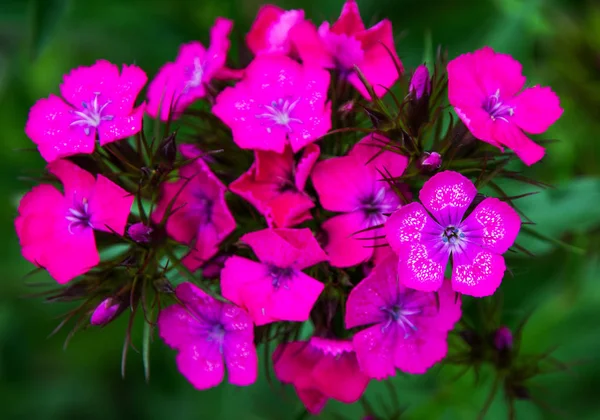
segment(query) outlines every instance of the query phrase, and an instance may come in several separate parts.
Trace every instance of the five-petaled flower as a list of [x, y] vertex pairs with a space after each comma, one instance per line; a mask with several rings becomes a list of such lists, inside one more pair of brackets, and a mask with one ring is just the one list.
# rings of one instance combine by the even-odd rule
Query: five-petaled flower
[[94, 230], [103, 231], [123, 236], [134, 197], [102, 175], [94, 176], [67, 160], [58, 160], [48, 164], [48, 170], [62, 182], [64, 189], [63, 195], [53, 185], [43, 184], [35, 187], [21, 199], [15, 224], [16, 229], [22, 248], [22, 254], [27, 260], [48, 270], [49, 274], [58, 282], [63, 284], [88, 271], [99, 263], [100, 259], [94, 236]]
[[326, 210], [343, 213], [327, 220], [322, 226], [327, 235], [325, 249], [329, 256], [331, 265], [338, 267], [347, 267], [371, 260], [377, 247], [385, 245], [385, 241], [380, 239], [384, 234], [382, 228], [374, 228], [384, 223], [388, 216], [401, 206], [400, 198], [390, 185], [389, 178], [401, 177], [409, 160], [404, 156], [389, 150], [383, 150], [390, 141], [380, 136], [369, 135], [356, 144], [347, 156], [333, 158], [319, 162], [315, 167], [312, 174], [312, 180], [322, 207]]
[[463, 220], [464, 215], [476, 196], [477, 190], [471, 181], [457, 172], [445, 171], [435, 175], [426, 182], [420, 192], [419, 197], [422, 204], [414, 202], [401, 208], [388, 219], [385, 227], [388, 242], [399, 256], [399, 276], [406, 286], [417, 290], [432, 291], [439, 289], [443, 284], [445, 268], [451, 254], [453, 259], [452, 286], [456, 292], [478, 297], [492, 295], [500, 284], [506, 267], [502, 255], [514, 243], [521, 225], [520, 217], [510, 205], [495, 198], [486, 198]]
[[509, 55], [494, 52], [489, 46], [474, 52], [461, 55], [448, 64], [448, 92], [450, 104], [454, 107], [458, 115], [476, 138], [489, 143], [501, 149], [505, 146], [513, 150], [525, 164], [530, 165], [540, 160], [545, 152], [544, 148], [527, 137], [522, 131], [533, 134], [540, 134], [546, 131], [562, 114], [558, 96], [548, 87], [535, 86], [522, 90], [526, 80], [522, 73], [522, 65]]
[[174, 63], [169, 62], [162, 67], [149, 85], [147, 113], [154, 118], [158, 116], [165, 121], [171, 118], [177, 118], [190, 104], [206, 95], [206, 86], [214, 78], [231, 78], [236, 77], [236, 72], [224, 67], [230, 45], [229, 36], [233, 25], [232, 21], [222, 18], [217, 18], [211, 32], [211, 43], [208, 49], [204, 48], [202, 44], [196, 41], [185, 44], [180, 47], [179, 53]]
[[202, 158], [199, 150], [192, 145], [181, 145], [180, 150], [181, 154], [191, 162], [180, 168], [180, 179], [175, 182], [163, 184], [162, 195], [153, 214], [153, 220], [159, 224], [171, 204], [171, 212], [168, 216], [166, 227], [168, 234], [177, 241], [191, 246], [191, 250], [181, 261], [187, 268], [194, 271], [216, 254], [219, 244], [235, 229], [236, 223], [227, 205], [225, 198], [226, 187], [211, 170], [208, 165]]
[[310, 209], [315, 206], [314, 202], [304, 191], [306, 182], [319, 156], [319, 147], [311, 143], [303, 150], [303, 154], [297, 163], [294, 162], [294, 156], [289, 145], [282, 154], [268, 151], [255, 151], [255, 161], [248, 171], [230, 185], [231, 191], [246, 199], [256, 207], [259, 212], [265, 216], [269, 225], [275, 227], [291, 227], [311, 218]]
[[356, 402], [364, 392], [370, 380], [360, 369], [357, 360], [351, 341], [346, 340], [312, 337], [308, 342], [299, 341], [283, 343], [278, 346], [272, 356], [274, 371], [277, 378], [284, 383], [289, 383], [293, 385], [299, 398], [311, 414], [316, 415], [322, 410], [330, 398], [349, 404]]
[[296, 321], [306, 321], [313, 306], [325, 286], [322, 283], [300, 271], [328, 259], [308, 228], [303, 229], [267, 229], [246, 234], [240, 239], [253, 250], [260, 262], [256, 262], [239, 256], [233, 256], [227, 260], [221, 274], [221, 289], [224, 297], [247, 309], [256, 324], [261, 325], [281, 320]]
[[327, 101], [327, 92], [329, 87], [330, 75], [326, 70], [313, 65], [302, 65], [288, 57], [276, 55], [263, 55], [253, 60], [247, 68], [243, 79], [233, 87], [226, 88], [217, 98], [212, 112], [231, 128], [234, 140], [238, 146], [244, 149], [267, 150], [283, 153], [287, 144], [296, 152], [323, 136], [331, 128], [331, 103]]
[[257, 358], [252, 320], [244, 310], [234, 305], [218, 301], [205, 293], [192, 283], [187, 282], [178, 285], [175, 292], [180, 304], [169, 306], [161, 311], [158, 320], [158, 329], [161, 337], [167, 345], [178, 350], [177, 361], [178, 369], [190, 382], [195, 387], [202, 390], [219, 385], [224, 377], [225, 364], [227, 367], [229, 383], [240, 386], [246, 386], [255, 382], [257, 375]]
[[351, 291], [346, 304], [345, 324], [347, 328], [371, 325], [353, 336], [353, 342], [360, 367], [365, 374], [379, 380], [395, 375], [396, 367], [406, 373], [421, 374], [445, 357], [447, 350], [447, 334], [461, 317], [460, 300], [452, 291], [447, 282], [440, 289], [438, 294], [410, 289], [402, 284], [402, 277], [398, 278], [396, 259], [393, 255], [376, 266], [369, 276], [363, 280]]
[[100, 59], [93, 66], [76, 68], [66, 75], [60, 89], [63, 99], [54, 95], [41, 99], [31, 108], [25, 130], [26, 134], [38, 147], [39, 152], [46, 161], [50, 162], [63, 157], [83, 153], [93, 153], [97, 138], [102, 145], [126, 138], [140, 131], [144, 109], [144, 103], [134, 109], [136, 97], [147, 81], [147, 75], [138, 67], [124, 65], [120, 74], [118, 66]]

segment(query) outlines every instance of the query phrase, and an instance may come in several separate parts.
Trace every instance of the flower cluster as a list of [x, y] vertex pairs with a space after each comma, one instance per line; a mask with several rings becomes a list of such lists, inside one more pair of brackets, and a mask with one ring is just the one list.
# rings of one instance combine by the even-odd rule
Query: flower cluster
[[[394, 44], [391, 22], [386, 19], [366, 29], [354, 0], [347, 0], [336, 23], [313, 24], [302, 10], [284, 10], [268, 4], [260, 9], [245, 42], [254, 59], [246, 65], [228, 60], [232, 21], [218, 17], [211, 31], [209, 48], [196, 41], [182, 45], [174, 61], [163, 65], [146, 90], [147, 101], [136, 100], [148, 78], [138, 66], [118, 67], [103, 60], [71, 71], [59, 88], [63, 99], [53, 94], [33, 105], [25, 130], [47, 163], [48, 178], [22, 197], [15, 224], [24, 257], [65, 286], [51, 292], [51, 300], [83, 302], [67, 316], [75, 321], [75, 331], [87, 325], [105, 325], [125, 312], [132, 318], [142, 311], [148, 326], [143, 345], [147, 350], [155, 327], [165, 343], [177, 351], [178, 370], [199, 390], [221, 384], [227, 369], [229, 382], [243, 387], [257, 379], [257, 345], [278, 342], [272, 358], [276, 378], [292, 385], [309, 412], [319, 413], [329, 398], [349, 404], [360, 399], [371, 379], [383, 380], [397, 373], [422, 374], [447, 356], [449, 334], [460, 319], [462, 297], [490, 297], [500, 286], [507, 268], [503, 256], [514, 244], [522, 223], [511, 196], [490, 197], [485, 187], [497, 177], [526, 182], [531, 181], [504, 166], [516, 156], [529, 166], [544, 157], [544, 148], [523, 133], [542, 134], [562, 113], [557, 96], [548, 88], [526, 87], [519, 62], [488, 47], [447, 61], [444, 56], [418, 67], [408, 79]], [[447, 119], [446, 85], [449, 102], [460, 119]], [[497, 346], [510, 347], [513, 342], [498, 334]], [[310, 337], [300, 334], [303, 323], [313, 326]], [[131, 344], [131, 321], [124, 349]]]

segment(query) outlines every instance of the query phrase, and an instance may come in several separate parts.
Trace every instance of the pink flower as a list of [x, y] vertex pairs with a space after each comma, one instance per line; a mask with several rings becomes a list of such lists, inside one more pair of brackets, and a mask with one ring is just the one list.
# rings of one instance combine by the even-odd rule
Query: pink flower
[[375, 245], [385, 245], [385, 241], [374, 239], [383, 236], [383, 229], [379, 228], [359, 233], [357, 232], [383, 224], [389, 214], [393, 213], [401, 204], [400, 199], [392, 189], [385, 178], [401, 176], [409, 161], [406, 157], [390, 151], [379, 152], [389, 140], [379, 136], [369, 136], [362, 139], [350, 152], [347, 156], [333, 158], [317, 163], [312, 174], [312, 180], [323, 208], [330, 211], [343, 213], [326, 221], [322, 226], [328, 237], [325, 249], [329, 256], [332, 265], [338, 267], [349, 267], [369, 260], [373, 257]]
[[456, 299], [450, 287], [444, 286], [440, 289], [438, 295], [409, 289], [399, 281], [396, 265], [396, 258], [393, 256], [376, 266], [371, 274], [352, 289], [347, 301], [345, 319], [346, 328], [372, 325], [354, 335], [353, 342], [360, 367], [366, 375], [380, 380], [395, 375], [396, 368], [411, 374], [421, 374], [445, 357], [447, 350], [447, 334], [461, 317], [460, 299]]
[[324, 287], [322, 283], [300, 271], [328, 259], [309, 229], [303, 229], [267, 229], [246, 234], [240, 240], [250, 246], [260, 261], [256, 262], [245, 258], [234, 256], [227, 260], [221, 274], [221, 289], [224, 297], [241, 306], [247, 308], [256, 325], [262, 325], [279, 320], [296, 321], [306, 321], [313, 306]]
[[137, 96], [147, 80], [145, 73], [137, 66], [124, 66], [120, 75], [118, 66], [101, 60], [89, 67], [78, 67], [65, 76], [60, 88], [64, 100], [54, 95], [41, 99], [31, 108], [25, 130], [26, 134], [38, 147], [39, 152], [46, 161], [50, 162], [63, 157], [83, 153], [93, 153], [97, 138], [102, 145], [131, 136], [141, 130], [144, 104], [134, 109], [134, 104]]
[[417, 67], [411, 78], [409, 88], [409, 92], [412, 93], [417, 100], [421, 98], [424, 95], [429, 95], [431, 90], [431, 82], [429, 76], [429, 72], [427, 66], [423, 64]]
[[318, 67], [300, 64], [290, 58], [283, 56], [266, 55], [258, 57], [247, 67], [244, 78], [234, 87], [226, 88], [217, 98], [212, 112], [231, 128], [234, 140], [239, 147], [246, 149], [274, 151], [278, 153], [283, 153], [287, 144], [291, 144], [292, 150], [296, 152], [325, 134], [331, 126], [331, 103], [326, 101], [330, 77], [328, 72]]
[[97, 306], [91, 316], [90, 323], [97, 326], [102, 326], [107, 324], [115, 318], [126, 306], [121, 304], [120, 302], [114, 302], [112, 298], [106, 298]]
[[287, 146], [283, 154], [267, 151], [255, 151], [255, 161], [248, 171], [230, 185], [231, 191], [241, 196], [254, 205], [260, 213], [266, 217], [269, 226], [278, 227], [290, 227], [312, 218], [309, 210], [315, 206], [312, 200], [304, 191], [305, 185], [320, 152], [318, 146], [311, 144], [304, 149], [303, 154], [298, 163], [294, 163], [294, 158], [291, 147]]
[[510, 147], [528, 166], [539, 161], [545, 153], [544, 148], [531, 140], [523, 133], [540, 134], [547, 130], [562, 114], [557, 95], [550, 88], [537, 86], [522, 90], [526, 80], [522, 73], [522, 65], [507, 54], [496, 53], [489, 46], [477, 51], [461, 55], [448, 64], [448, 79], [449, 100], [462, 120], [474, 136], [503, 150], [503, 146]]
[[419, 197], [422, 205], [415, 202], [401, 208], [388, 219], [385, 229], [388, 241], [399, 257], [399, 276], [407, 287], [423, 291], [434, 291], [442, 286], [445, 268], [451, 254], [453, 259], [452, 286], [456, 292], [478, 297], [492, 295], [501, 282], [505, 269], [505, 264], [502, 255], [514, 242], [518, 234], [521, 222], [519, 216], [514, 209], [507, 204], [495, 198], [486, 198], [463, 220], [465, 213], [478, 192], [472, 182], [457, 172], [445, 171], [435, 175], [426, 182], [420, 192]]
[[254, 22], [246, 38], [246, 41], [250, 50], [257, 55], [268, 53], [290, 54], [292, 48], [289, 35], [290, 30], [297, 24], [304, 20], [304, 10], [294, 10], [286, 11], [274, 5], [264, 5], [260, 9]]
[[168, 120], [172, 110], [171, 118], [176, 118], [190, 105], [198, 99], [203, 98], [206, 94], [206, 86], [215, 78], [226, 78], [233, 72], [225, 67], [226, 58], [230, 46], [229, 35], [233, 26], [233, 22], [223, 18], [217, 18], [211, 32], [211, 43], [208, 49], [204, 48], [202, 44], [196, 41], [182, 45], [174, 63], [170, 62], [164, 65], [149, 86], [147, 113], [155, 118], [159, 115], [163, 121]]
[[294, 46], [303, 61], [318, 64], [325, 67], [338, 69], [365, 98], [370, 99], [370, 95], [354, 70], [354, 66], [358, 66], [368, 82], [373, 85], [377, 97], [383, 96], [399, 77], [397, 66], [402, 70], [402, 65], [396, 53], [395, 49], [391, 22], [387, 19], [381, 21], [369, 29], [365, 29], [355, 0], [347, 0], [338, 19], [332, 26], [326, 21], [317, 29], [308, 21], [301, 22], [292, 28], [290, 35]]
[[252, 321], [245, 311], [234, 305], [218, 301], [205, 293], [192, 283], [186, 282], [177, 286], [175, 293], [181, 304], [169, 306], [161, 311], [158, 320], [159, 334], [166, 344], [178, 351], [177, 360], [178, 369], [195, 388], [202, 390], [217, 386], [221, 383], [224, 377], [224, 365], [227, 366], [229, 383], [240, 386], [252, 385], [256, 380], [258, 360], [254, 343], [254, 334]]
[[293, 385], [299, 398], [311, 414], [316, 415], [323, 409], [329, 397], [347, 404], [355, 403], [364, 392], [369, 382], [369, 378], [359, 368], [351, 341], [313, 337], [307, 342], [292, 342], [279, 344], [272, 357], [276, 377], [284, 383], [289, 383]]
[[63, 183], [64, 195], [52, 185], [44, 184], [35, 187], [21, 199], [15, 225], [22, 249], [23, 256], [29, 261], [48, 270], [49, 274], [58, 282], [63, 284], [88, 271], [100, 262], [94, 236], [94, 230], [103, 231], [123, 235], [134, 197], [100, 174], [96, 179], [90, 174], [69, 161], [58, 160], [49, 164], [47, 169]]
[[191, 251], [183, 258], [183, 264], [190, 270], [195, 270], [217, 253], [219, 244], [236, 228], [235, 221], [225, 201], [226, 186], [217, 178], [206, 163], [200, 156], [200, 152], [193, 145], [180, 145], [180, 151], [184, 158], [193, 160], [180, 169], [180, 180], [163, 185], [161, 198], [153, 214], [154, 223], [159, 223], [164, 216], [170, 203], [175, 198], [166, 226], [168, 234], [177, 241], [191, 246]]

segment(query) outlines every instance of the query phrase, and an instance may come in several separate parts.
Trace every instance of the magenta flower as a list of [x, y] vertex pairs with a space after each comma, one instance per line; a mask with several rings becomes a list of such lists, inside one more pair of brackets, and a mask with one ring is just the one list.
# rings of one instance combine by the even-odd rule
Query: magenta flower
[[257, 326], [281, 320], [294, 321], [306, 321], [313, 306], [324, 287], [322, 283], [300, 271], [328, 259], [309, 229], [303, 229], [266, 229], [244, 235], [240, 240], [248, 245], [253, 250], [260, 262], [256, 262], [235, 255], [227, 260], [221, 274], [221, 289], [224, 297], [247, 309]]
[[325, 249], [329, 256], [331, 265], [338, 267], [348, 267], [370, 260], [373, 256], [376, 245], [385, 245], [385, 241], [373, 239], [384, 235], [383, 227], [358, 233], [358, 232], [384, 223], [388, 216], [401, 206], [401, 201], [385, 178], [401, 176], [409, 161], [406, 157], [390, 151], [379, 152], [387, 140], [382, 137], [369, 137], [361, 140], [350, 152], [347, 156], [333, 158], [317, 163], [312, 174], [312, 180], [323, 208], [330, 211], [342, 213], [327, 220], [322, 226], [328, 237]]
[[545, 152], [544, 148], [531, 140], [523, 133], [540, 134], [544, 132], [561, 116], [563, 111], [559, 104], [559, 98], [550, 88], [537, 86], [522, 90], [526, 80], [522, 73], [522, 65], [508, 55], [494, 52], [489, 46], [474, 52], [461, 55], [448, 64], [448, 88], [449, 100], [459, 116], [475, 137], [503, 150], [503, 146], [512, 149], [525, 164], [530, 165], [540, 160]]
[[90, 322], [92, 325], [101, 326], [108, 324], [111, 321], [126, 307], [119, 302], [114, 302], [113, 298], [106, 298], [96, 307], [91, 316]]
[[195, 388], [202, 390], [217, 386], [221, 383], [224, 377], [224, 365], [227, 366], [229, 383], [240, 386], [252, 385], [256, 380], [258, 360], [254, 343], [254, 334], [252, 321], [245, 311], [234, 305], [218, 301], [205, 293], [192, 283], [186, 282], [177, 286], [175, 293], [181, 304], [169, 306], [161, 311], [158, 320], [159, 336], [172, 348], [178, 350], [177, 361], [178, 369]]
[[64, 195], [52, 185], [44, 184], [36, 186], [21, 199], [15, 225], [25, 259], [47, 270], [57, 282], [63, 284], [88, 271], [99, 263], [99, 256], [94, 235], [94, 230], [116, 233], [123, 236], [134, 197], [100, 174], [96, 179], [90, 174], [69, 161], [58, 160], [49, 164], [47, 169], [63, 183]]
[[184, 157], [193, 161], [180, 168], [180, 179], [175, 182], [163, 184], [162, 195], [153, 214], [154, 223], [160, 223], [170, 203], [175, 198], [166, 226], [167, 232], [174, 240], [191, 246], [191, 250], [181, 261], [189, 270], [194, 271], [209, 259], [217, 253], [219, 244], [235, 229], [236, 224], [225, 200], [226, 187], [210, 169], [204, 160], [200, 157], [200, 153], [193, 145], [180, 145], [180, 152]]
[[223, 18], [217, 18], [211, 32], [211, 43], [208, 49], [204, 48], [202, 44], [196, 41], [182, 45], [174, 63], [170, 62], [164, 65], [150, 84], [148, 92], [148, 100], [147, 113], [155, 119], [158, 115], [165, 122], [169, 117], [176, 118], [190, 105], [198, 99], [203, 98], [206, 94], [206, 86], [215, 78], [228, 78], [234, 73], [225, 67], [226, 58], [230, 46], [229, 35], [233, 26], [233, 22]]
[[381, 21], [369, 29], [365, 29], [355, 0], [348, 0], [343, 7], [340, 18], [332, 25], [325, 21], [317, 30], [310, 22], [306, 21], [297, 24], [290, 33], [293, 45], [304, 62], [316, 63], [324, 67], [338, 69], [366, 99], [370, 99], [370, 95], [354, 70], [354, 66], [358, 66], [368, 82], [372, 85], [378, 98], [383, 96], [399, 77], [398, 68], [402, 69], [402, 65], [396, 53], [395, 49], [391, 22], [387, 19]]
[[411, 78], [409, 88], [409, 92], [412, 93], [417, 100], [421, 98], [424, 95], [430, 95], [431, 89], [431, 84], [429, 72], [427, 66], [423, 64], [417, 67]]
[[212, 112], [231, 128], [235, 142], [240, 148], [272, 151], [283, 153], [287, 144], [291, 144], [292, 150], [296, 152], [325, 134], [331, 126], [331, 103], [326, 101], [330, 77], [328, 72], [318, 67], [300, 64], [290, 58], [284, 56], [266, 55], [255, 58], [246, 69], [245, 76], [235, 87], [226, 88], [217, 98]]
[[283, 154], [267, 151], [255, 151], [255, 161], [248, 171], [230, 185], [231, 191], [239, 195], [254, 205], [260, 213], [266, 217], [269, 226], [276, 227], [291, 227], [311, 218], [310, 209], [314, 207], [312, 199], [304, 192], [305, 184], [320, 153], [318, 146], [311, 144], [304, 149], [303, 154], [298, 163], [294, 163], [294, 157], [290, 147], [286, 147]]
[[147, 80], [145, 73], [137, 66], [123, 66], [121, 74], [117, 65], [101, 60], [89, 67], [80, 67], [65, 75], [60, 90], [64, 100], [54, 95], [41, 99], [31, 108], [25, 130], [26, 134], [38, 147], [39, 152], [46, 161], [50, 162], [63, 157], [83, 153], [93, 153], [97, 138], [102, 145], [131, 136], [141, 130], [144, 104], [134, 109], [134, 104], [137, 96]]
[[402, 277], [398, 278], [396, 259], [393, 255], [375, 267], [372, 273], [352, 289], [347, 301], [345, 319], [346, 328], [372, 325], [354, 335], [353, 342], [359, 364], [363, 372], [370, 377], [381, 380], [394, 375], [397, 368], [404, 372], [412, 374], [421, 374], [445, 357], [447, 350], [447, 335], [461, 316], [460, 301], [446, 284], [441, 287], [437, 295], [410, 289], [403, 285]]
[[246, 41], [249, 48], [254, 54], [258, 55], [268, 53], [277, 53], [287, 55], [292, 51], [292, 46], [290, 40], [290, 30], [296, 25], [304, 20], [304, 10], [292, 10], [286, 11], [274, 5], [264, 5], [260, 9], [254, 22], [246, 37]]
[[399, 276], [407, 287], [423, 291], [434, 291], [442, 286], [446, 266], [451, 254], [453, 259], [452, 286], [456, 292], [478, 297], [492, 295], [501, 282], [506, 267], [502, 255], [514, 243], [521, 225], [519, 216], [513, 208], [496, 198], [486, 198], [463, 220], [464, 215], [477, 194], [477, 190], [471, 181], [457, 172], [445, 171], [435, 175], [425, 183], [419, 195], [422, 205], [415, 202], [401, 208], [388, 219], [385, 228], [388, 242], [399, 256]]
[[351, 341], [313, 337], [307, 342], [295, 342], [283, 343], [278, 346], [272, 356], [273, 364], [276, 377], [283, 383], [289, 383], [293, 385], [299, 398], [311, 414], [316, 415], [322, 410], [330, 398], [349, 404], [356, 402], [364, 392], [370, 380], [359, 368], [356, 356]]

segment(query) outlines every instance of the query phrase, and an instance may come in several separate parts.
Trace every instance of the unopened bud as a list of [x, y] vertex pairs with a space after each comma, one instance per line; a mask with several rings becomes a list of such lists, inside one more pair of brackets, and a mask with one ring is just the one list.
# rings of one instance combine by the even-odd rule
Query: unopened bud
[[112, 298], [107, 298], [99, 304], [93, 312], [90, 320], [91, 324], [99, 326], [107, 324], [115, 318], [122, 309], [120, 302], [114, 303]]
[[140, 222], [134, 224], [129, 227], [127, 232], [130, 238], [136, 242], [141, 243], [146, 243], [150, 242], [153, 229], [147, 226]]
[[168, 162], [172, 164], [175, 161], [177, 153], [177, 146], [175, 138], [176, 138], [176, 133], [174, 133], [164, 138], [159, 147], [159, 152], [161, 156]]
[[429, 95], [431, 90], [431, 85], [429, 77], [429, 72], [427, 67], [424, 64], [417, 67], [411, 79], [409, 87], [409, 92], [414, 95], [417, 100], [421, 98], [424, 95]]
[[437, 169], [441, 166], [442, 162], [442, 158], [440, 154], [436, 152], [425, 152], [421, 162], [421, 165], [426, 168], [431, 169]]
[[502, 325], [496, 332], [494, 338], [494, 345], [498, 351], [508, 350], [512, 349], [513, 345], [513, 337], [512, 333], [508, 327]]

